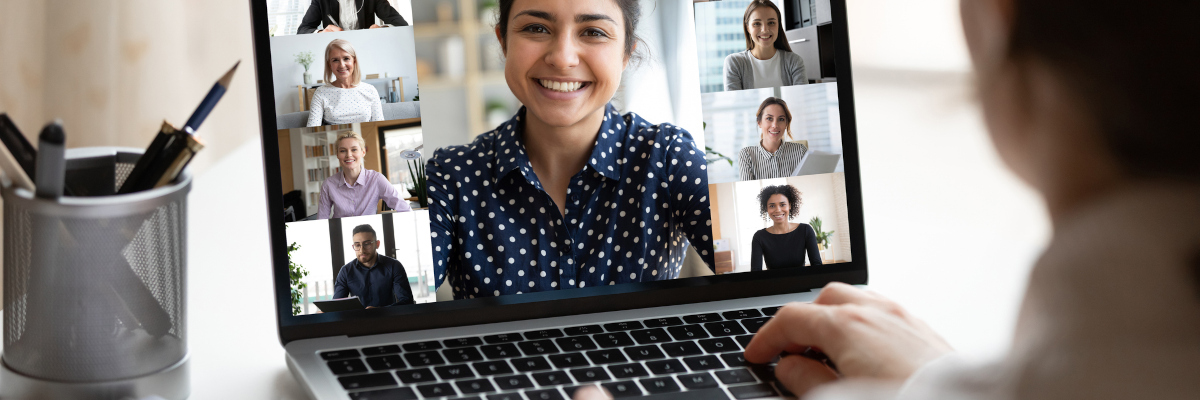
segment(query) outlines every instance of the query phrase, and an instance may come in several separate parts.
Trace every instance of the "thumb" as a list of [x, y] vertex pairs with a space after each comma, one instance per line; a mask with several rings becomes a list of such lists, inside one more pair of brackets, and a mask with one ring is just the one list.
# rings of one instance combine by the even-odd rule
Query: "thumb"
[[586, 386], [579, 389], [574, 393], [573, 400], [608, 400], [612, 398], [605, 390], [597, 386]]
[[802, 397], [809, 391], [823, 384], [837, 380], [840, 376], [821, 362], [799, 355], [790, 355], [780, 359], [775, 368], [776, 376], [782, 384], [798, 397]]

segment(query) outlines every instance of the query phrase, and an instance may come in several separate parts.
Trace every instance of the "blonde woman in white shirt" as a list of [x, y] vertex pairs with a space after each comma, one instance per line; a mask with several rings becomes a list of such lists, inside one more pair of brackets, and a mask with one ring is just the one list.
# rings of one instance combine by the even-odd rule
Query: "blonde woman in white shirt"
[[350, 42], [342, 39], [335, 39], [328, 44], [325, 53], [325, 69], [324, 78], [327, 83], [316, 90], [312, 97], [307, 127], [361, 122], [380, 121], [384, 120], [381, 101], [375, 86], [361, 82], [361, 73], [356, 53]]

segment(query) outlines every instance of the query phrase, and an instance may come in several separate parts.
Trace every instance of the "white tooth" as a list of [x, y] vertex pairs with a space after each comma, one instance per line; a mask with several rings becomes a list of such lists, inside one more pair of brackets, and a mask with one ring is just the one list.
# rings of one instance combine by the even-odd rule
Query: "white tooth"
[[555, 82], [554, 85], [554, 90], [561, 92], [564, 91], [564, 84], [561, 82]]

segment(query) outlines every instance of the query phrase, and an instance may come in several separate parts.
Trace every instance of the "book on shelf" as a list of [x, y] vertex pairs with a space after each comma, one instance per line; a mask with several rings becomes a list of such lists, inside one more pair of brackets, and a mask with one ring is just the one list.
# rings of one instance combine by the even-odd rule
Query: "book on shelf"
[[328, 145], [304, 146], [304, 149], [306, 158], [320, 157], [324, 157], [329, 156], [336, 153], [333, 143]]

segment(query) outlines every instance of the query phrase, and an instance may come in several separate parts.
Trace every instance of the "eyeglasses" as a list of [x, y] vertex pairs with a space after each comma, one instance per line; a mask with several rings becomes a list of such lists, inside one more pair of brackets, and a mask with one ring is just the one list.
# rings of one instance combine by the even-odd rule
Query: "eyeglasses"
[[353, 242], [352, 246], [354, 250], [359, 250], [363, 247], [373, 247], [376, 245], [375, 241], [369, 241], [367, 242]]

